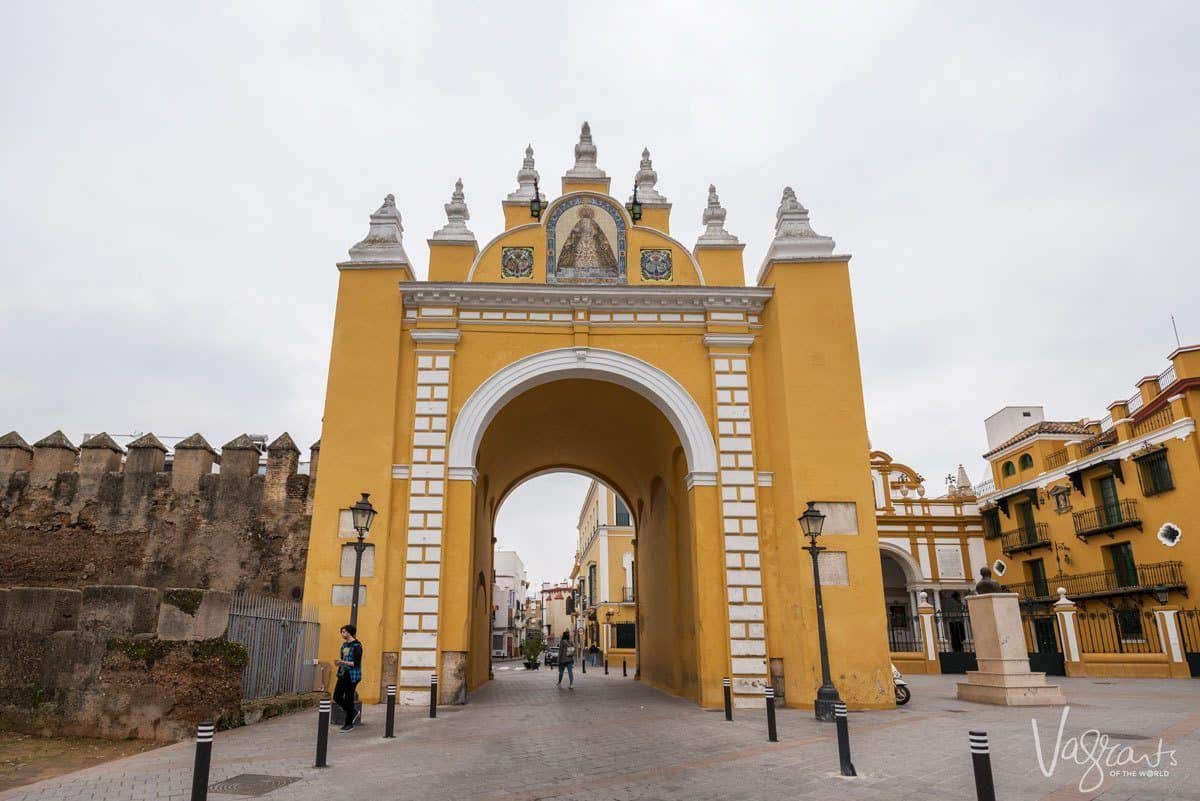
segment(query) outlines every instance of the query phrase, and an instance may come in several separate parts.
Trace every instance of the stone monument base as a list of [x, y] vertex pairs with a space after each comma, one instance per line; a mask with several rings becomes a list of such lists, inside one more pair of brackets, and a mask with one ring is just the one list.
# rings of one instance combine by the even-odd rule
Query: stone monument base
[[979, 670], [967, 672], [967, 681], [957, 684], [957, 697], [962, 700], [1010, 706], [1062, 706], [1066, 700], [1059, 686], [1047, 684], [1044, 673], [1030, 671], [1017, 594], [1011, 593], [988, 593], [967, 597], [967, 603]]
[[1045, 673], [1031, 672], [1016, 675], [988, 673], [977, 671], [967, 671], [968, 681], [957, 683], [957, 697], [961, 700], [1010, 706], [1061, 706], [1067, 703], [1059, 685], [1046, 684]]

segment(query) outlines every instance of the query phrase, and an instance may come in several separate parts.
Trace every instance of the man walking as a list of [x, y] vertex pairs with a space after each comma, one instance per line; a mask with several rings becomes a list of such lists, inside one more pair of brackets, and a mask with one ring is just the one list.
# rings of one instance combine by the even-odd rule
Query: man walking
[[361, 679], [361, 673], [363, 654], [363, 647], [356, 637], [356, 627], [352, 624], [348, 624], [339, 629], [343, 642], [340, 651], [340, 658], [334, 662], [338, 667], [333, 699], [344, 711], [344, 724], [340, 729], [341, 733], [351, 731], [359, 721], [360, 714], [355, 707], [356, 687]]
[[557, 686], [561, 687], [561, 684], [564, 671], [568, 672], [569, 680], [569, 689], [573, 689], [573, 662], [575, 649], [570, 638], [569, 631], [564, 631], [559, 645], [557, 662], [559, 671]]

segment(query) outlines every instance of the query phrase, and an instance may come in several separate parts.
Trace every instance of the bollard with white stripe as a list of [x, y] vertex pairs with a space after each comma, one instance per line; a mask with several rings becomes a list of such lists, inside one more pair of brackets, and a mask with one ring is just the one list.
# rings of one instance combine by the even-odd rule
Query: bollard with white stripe
[[386, 707], [385, 730], [384, 738], [393, 738], [394, 734], [396, 695], [396, 685], [387, 685], [386, 690]]
[[969, 731], [969, 737], [970, 749], [972, 756], [977, 797], [978, 801], [996, 801], [990, 757], [989, 741], [987, 733], [982, 731]]
[[318, 727], [314, 768], [322, 768], [327, 766], [328, 729], [330, 725], [331, 703], [329, 699], [319, 701]]
[[733, 720], [732, 713], [732, 704], [731, 679], [726, 676], [723, 680], [723, 686], [725, 717], [727, 721]]
[[438, 681], [436, 672], [431, 673], [430, 682], [430, 698], [429, 717], [432, 719], [437, 717], [437, 689]]
[[197, 725], [196, 736], [196, 749], [193, 774], [191, 801], [206, 801], [208, 792], [209, 776], [215, 726], [212, 722], [202, 722]]
[[857, 776], [856, 771], [852, 762], [849, 742], [847, 710], [845, 703], [839, 701], [834, 703], [834, 709], [837, 733], [839, 755], [841, 774], [845, 776]]
[[775, 692], [773, 687], [766, 687], [764, 691], [766, 703], [766, 710], [768, 729], [768, 738], [770, 742], [778, 742], [776, 722], [775, 703]]

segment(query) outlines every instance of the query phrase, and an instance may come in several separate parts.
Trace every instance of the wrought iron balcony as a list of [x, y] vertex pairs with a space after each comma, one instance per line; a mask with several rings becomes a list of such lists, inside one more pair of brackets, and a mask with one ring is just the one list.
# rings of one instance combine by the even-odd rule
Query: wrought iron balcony
[[634, 602], [634, 589], [631, 587], [622, 587], [622, 599], [624, 603], [630, 603]]
[[1047, 455], [1045, 460], [1047, 469], [1053, 469], [1064, 466], [1068, 463], [1069, 459], [1067, 449], [1061, 448]]
[[1023, 526], [1013, 530], [1002, 532], [1000, 536], [1003, 551], [1007, 554], [1011, 554], [1030, 550], [1040, 547], [1046, 547], [1050, 545], [1046, 523], [1036, 523], [1033, 527]]
[[1136, 501], [1129, 499], [1119, 501], [1119, 502], [1077, 512], [1073, 514], [1076, 535], [1082, 539], [1098, 534], [1112, 532], [1123, 528], [1132, 527], [1141, 528], [1141, 520], [1138, 513]]
[[1172, 590], [1187, 590], [1187, 585], [1183, 578], [1182, 563], [1177, 561], [1138, 565], [1129, 570], [1109, 570], [1062, 576], [1051, 579], [1005, 584], [1008, 591], [1017, 593], [1022, 601], [1048, 602], [1057, 598], [1057, 588], [1061, 586], [1067, 590], [1067, 596], [1073, 600], [1113, 596], [1147, 594]]

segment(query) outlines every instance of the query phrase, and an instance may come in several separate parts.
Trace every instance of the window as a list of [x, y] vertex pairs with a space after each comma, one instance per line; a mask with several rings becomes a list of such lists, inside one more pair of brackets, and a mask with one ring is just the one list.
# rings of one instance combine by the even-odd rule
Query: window
[[1016, 474], [1016, 469], [1014, 465], [1011, 461], [1006, 461], [1002, 466], [1002, 477], [1010, 477]]
[[628, 508], [621, 498], [617, 497], [615, 500], [615, 524], [618, 526], [629, 526], [631, 523], [631, 516]]
[[1033, 534], [1036, 529], [1036, 523], [1034, 515], [1033, 506], [1032, 502], [1027, 502], [1015, 505], [1016, 517], [1019, 522], [1019, 526], [1023, 533], [1027, 535]]
[[1143, 455], [1134, 456], [1139, 473], [1139, 477], [1144, 495], [1149, 496], [1159, 494], [1174, 489], [1174, 485], [1168, 462], [1166, 448], [1162, 448]]
[[1034, 463], [1031, 455], [1027, 453], [1020, 455], [1018, 462], [1019, 468], [1021, 470], [1031, 469]]
[[596, 588], [597, 566], [594, 564], [590, 564], [588, 570], [588, 592], [587, 597], [589, 606], [594, 606], [596, 603]]
[[1115, 575], [1116, 587], [1121, 588], [1138, 586], [1137, 568], [1132, 552], [1132, 546], [1128, 541], [1105, 547], [1106, 559]]
[[1027, 576], [1033, 587], [1033, 595], [1036, 597], [1049, 597], [1050, 594], [1046, 576], [1044, 563], [1042, 559], [1038, 559], [1025, 562]]
[[1000, 536], [1001, 530], [1000, 525], [999, 512], [999, 508], [992, 508], [982, 511], [982, 520], [985, 538], [991, 539]]
[[1065, 486], [1051, 488], [1050, 492], [1055, 504], [1055, 511], [1060, 514], [1071, 511], [1072, 508], [1070, 500], [1070, 488]]
[[632, 649], [636, 647], [636, 624], [632, 623], [618, 623], [614, 625], [615, 633], [615, 647], [621, 649]]

